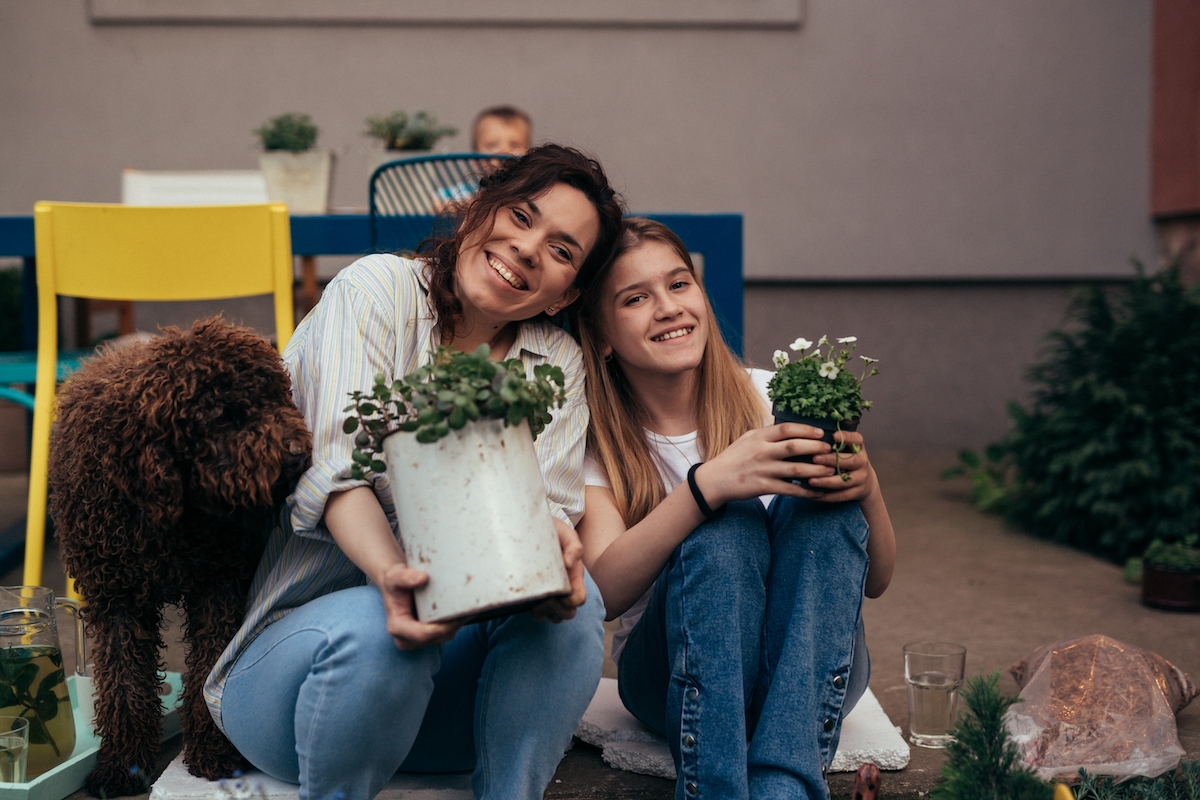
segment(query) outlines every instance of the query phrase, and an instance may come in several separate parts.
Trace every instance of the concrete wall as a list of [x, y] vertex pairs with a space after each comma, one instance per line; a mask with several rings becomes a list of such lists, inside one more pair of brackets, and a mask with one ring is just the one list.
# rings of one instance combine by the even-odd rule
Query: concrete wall
[[[644, 0], [653, 8], [700, 8], [693, 19], [632, 20], [637, 4], [617, 3], [630, 17], [554, 19], [542, 0], [513, 0], [509, 19], [487, 21], [478, 15], [495, 3], [316, 2], [190, 0], [0, 0], [0, 213], [27, 213], [37, 199], [117, 201], [121, 169], [252, 168], [257, 164], [254, 128], [281, 111], [306, 111], [321, 127], [321, 143], [337, 152], [334, 205], [365, 206], [370, 142], [361, 135], [366, 115], [425, 108], [464, 130], [444, 146], [462, 150], [473, 113], [488, 104], [513, 102], [533, 114], [536, 138], [574, 144], [597, 154], [635, 211], [736, 211], [745, 215], [748, 355], [776, 347], [774, 330], [793, 336], [793, 318], [807, 319], [814, 298], [865, 316], [882, 336], [927, 329], [926, 344], [940, 361], [962, 361], [961, 348], [986, 352], [1011, 322], [1027, 327], [1026, 345], [1059, 319], [1063, 292], [1037, 280], [1127, 276], [1129, 255], [1154, 256], [1148, 212], [1151, 0], [998, 0], [989, 4], [941, 0], [731, 0], [682, 5], [674, 0]], [[917, 446], [929, 438], [902, 434], [930, 403], [929, 381], [913, 380], [908, 362], [894, 359], [880, 378], [875, 416], [890, 441]], [[983, 430], [1003, 426], [1002, 399], [1024, 392], [1017, 363], [1028, 363], [1035, 349], [1021, 344], [1003, 367], [971, 357], [960, 368], [967, 409], [995, 408]], [[466, 9], [456, 23], [387, 16], [396, 9]], [[703, 15], [763, 7], [775, 15], [766, 21], [705, 19]], [[321, 19], [321, 8], [358, 9], [366, 18], [335, 23]], [[974, 427], [961, 425], [942, 442], [974, 443]], [[846, 326], [829, 317], [828, 331], [806, 325], [795, 333], [846, 333]], [[969, 285], [969, 280], [1030, 279], [998, 288]], [[201, 9], [190, 21], [157, 22], [181, 10]], [[846, 281], [835, 289], [792, 285], [812, 281]], [[979, 311], [1008, 308], [981, 326]], [[860, 326], [864, 349], [883, 352]], [[570, 0], [567, 10], [598, 6]]]
[[1000, 438], [1008, 429], [1007, 400], [1029, 401], [1025, 371], [1041, 354], [1046, 332], [1061, 326], [1076, 287], [1068, 282], [1034, 283], [1020, 282], [985, 286], [949, 283], [901, 284], [871, 286], [755, 284], [747, 289], [746, 358], [769, 369], [772, 354], [800, 336], [808, 338], [858, 336], [857, 354], [877, 358], [880, 374], [865, 381], [863, 394], [875, 404], [859, 426], [870, 448], [918, 451], [953, 451], [963, 447], [980, 448]]

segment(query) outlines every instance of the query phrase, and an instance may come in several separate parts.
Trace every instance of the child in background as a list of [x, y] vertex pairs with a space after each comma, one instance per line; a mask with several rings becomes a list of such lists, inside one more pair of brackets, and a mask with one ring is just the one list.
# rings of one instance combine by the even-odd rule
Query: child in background
[[532, 121], [527, 113], [510, 105], [501, 105], [485, 109], [477, 115], [473, 124], [471, 148], [473, 152], [490, 154], [497, 153], [518, 156], [524, 155], [532, 143]]
[[[475, 118], [472, 129], [471, 151], [475, 153], [512, 155], [518, 157], [523, 156], [530, 149], [532, 138], [532, 124], [529, 115], [513, 106], [503, 105], [488, 108], [480, 112]], [[434, 211], [440, 213], [453, 203], [462, 203], [471, 199], [479, 189], [478, 179], [474, 178], [437, 189], [434, 199]], [[482, 169], [489, 171], [494, 167], [484, 164]]]

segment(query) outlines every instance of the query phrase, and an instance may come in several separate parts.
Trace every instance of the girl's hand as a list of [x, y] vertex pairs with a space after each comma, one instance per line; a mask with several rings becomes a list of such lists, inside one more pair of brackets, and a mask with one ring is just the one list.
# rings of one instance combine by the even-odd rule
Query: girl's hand
[[444, 643], [452, 639], [462, 625], [458, 623], [423, 623], [416, 619], [413, 590], [429, 581], [427, 573], [409, 567], [403, 564], [396, 564], [387, 569], [379, 586], [384, 602], [387, 621], [387, 629], [400, 650], [415, 650], [431, 645]]
[[575, 529], [558, 518], [553, 518], [571, 588], [569, 595], [547, 599], [533, 608], [531, 612], [536, 620], [557, 623], [573, 618], [576, 614], [576, 609], [587, 600], [587, 592], [584, 580], [583, 548]]
[[863, 499], [879, 487], [865, 447], [861, 433], [843, 431], [834, 434], [835, 441], [842, 442], [841, 451], [834, 449], [825, 454], [814, 457], [815, 462], [834, 469], [835, 475], [811, 480], [812, 485], [826, 489], [816, 499], [826, 502], [843, 502]]
[[732, 500], [744, 500], [768, 494], [779, 494], [815, 498], [825, 493], [806, 489], [790, 481], [800, 478], [824, 478], [834, 475], [834, 468], [822, 463], [789, 462], [785, 458], [801, 455], [812, 455], [818, 458], [831, 452], [830, 445], [820, 440], [824, 433], [818, 428], [798, 423], [783, 423], [749, 431], [714, 458], [702, 465], [695, 473], [697, 484], [710, 507], [716, 508]]

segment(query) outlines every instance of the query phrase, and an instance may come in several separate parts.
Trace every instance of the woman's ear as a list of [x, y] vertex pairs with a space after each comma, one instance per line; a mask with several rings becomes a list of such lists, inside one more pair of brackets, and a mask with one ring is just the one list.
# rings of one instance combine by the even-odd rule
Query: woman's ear
[[612, 346], [606, 342], [600, 346], [600, 352], [603, 358], [607, 361], [611, 356], [613, 352]]
[[578, 288], [574, 287], [569, 287], [553, 305], [556, 309], [561, 310], [569, 306], [579, 298], [580, 292]]

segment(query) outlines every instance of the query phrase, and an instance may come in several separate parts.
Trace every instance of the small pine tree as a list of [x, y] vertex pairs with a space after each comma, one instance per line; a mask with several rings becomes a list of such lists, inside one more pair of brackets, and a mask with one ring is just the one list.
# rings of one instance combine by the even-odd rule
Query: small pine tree
[[954, 739], [947, 747], [948, 758], [941, 773], [945, 780], [930, 793], [931, 800], [1051, 800], [1054, 789], [1022, 764], [1016, 745], [1010, 741], [1003, 719], [1008, 708], [1021, 700], [1003, 696], [999, 689], [1000, 672], [969, 678], [961, 697], [971, 713], [961, 717], [952, 731]]

